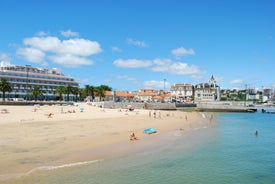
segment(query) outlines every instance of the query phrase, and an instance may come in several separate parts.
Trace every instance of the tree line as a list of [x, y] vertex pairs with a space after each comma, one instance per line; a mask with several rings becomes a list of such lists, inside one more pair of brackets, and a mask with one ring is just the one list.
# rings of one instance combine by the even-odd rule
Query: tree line
[[[105, 91], [112, 91], [112, 88], [106, 85], [95, 86], [89, 85], [85, 85], [84, 88], [74, 87], [70, 85], [66, 85], [68, 86], [58, 86], [55, 91], [55, 93], [58, 97], [57, 96], [57, 100], [61, 101], [66, 100], [66, 101], [70, 101], [70, 95], [73, 95], [73, 101], [81, 101], [85, 99], [88, 96], [90, 100], [94, 100], [96, 96], [97, 97], [98, 97], [100, 101], [105, 97]], [[7, 78], [1, 78], [0, 83], [0, 91], [2, 91], [2, 95], [3, 101], [5, 101], [6, 95], [7, 92], [11, 92], [13, 89], [13, 84], [9, 82]], [[32, 96], [33, 97], [35, 101], [37, 101], [39, 97], [43, 97], [43, 90], [38, 86], [33, 86], [33, 87], [30, 91], [30, 96]]]

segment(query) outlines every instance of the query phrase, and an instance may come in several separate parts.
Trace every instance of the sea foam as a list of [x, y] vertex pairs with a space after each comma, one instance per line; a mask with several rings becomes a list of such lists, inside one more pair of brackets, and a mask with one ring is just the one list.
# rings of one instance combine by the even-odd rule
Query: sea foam
[[29, 171], [25, 173], [8, 174], [0, 175], [0, 181], [7, 180], [14, 178], [18, 178], [30, 175], [31, 174], [38, 171], [47, 171], [59, 169], [67, 168], [71, 167], [87, 165], [95, 163], [101, 161], [103, 161], [103, 159], [98, 159], [100, 160], [94, 160], [79, 162], [70, 163], [61, 165], [43, 166], [41, 166], [34, 168]]

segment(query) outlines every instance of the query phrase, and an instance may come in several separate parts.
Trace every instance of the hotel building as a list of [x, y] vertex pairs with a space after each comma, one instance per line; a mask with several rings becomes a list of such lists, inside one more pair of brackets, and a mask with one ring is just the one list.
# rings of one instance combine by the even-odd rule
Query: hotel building
[[[34, 98], [29, 95], [34, 86], [39, 86], [43, 93], [43, 97], [39, 97], [39, 100], [57, 100], [59, 96], [58, 94], [55, 94], [56, 89], [58, 86], [62, 86], [67, 87], [65, 86], [79, 87], [79, 83], [75, 81], [73, 77], [65, 76], [60, 70], [53, 68], [55, 69], [44, 69], [31, 67], [30, 65], [22, 66], [5, 66], [1, 65], [0, 68], [0, 78], [7, 78], [8, 82], [12, 83], [13, 87], [13, 92], [7, 92], [6, 95], [7, 98], [21, 98], [31, 100]], [[70, 99], [72, 99], [72, 95], [70, 95]]]

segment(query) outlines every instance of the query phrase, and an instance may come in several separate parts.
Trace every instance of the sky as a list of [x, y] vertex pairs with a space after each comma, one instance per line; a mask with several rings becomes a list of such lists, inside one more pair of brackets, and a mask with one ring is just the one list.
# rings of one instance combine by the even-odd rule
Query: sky
[[75, 78], [82, 88], [85, 85], [109, 85], [113, 90], [128, 91], [137, 91], [143, 88], [163, 89], [168, 90], [171, 85], [185, 83], [194, 85], [204, 82], [208, 82], [212, 74], [222, 89], [243, 89], [247, 87], [259, 89], [268, 88], [275, 88], [275, 1], [270, 0], [134, 0], [13, 0], [0, 0], [0, 64], [23, 65], [29, 65], [40, 68], [59, 68], [64, 74]]

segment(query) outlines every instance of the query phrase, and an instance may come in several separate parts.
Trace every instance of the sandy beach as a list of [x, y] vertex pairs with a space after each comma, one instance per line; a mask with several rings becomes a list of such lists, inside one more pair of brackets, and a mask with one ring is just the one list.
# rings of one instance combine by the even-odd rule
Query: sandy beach
[[[134, 132], [139, 140], [149, 139], [154, 136], [158, 136], [163, 132], [178, 130], [184, 131], [191, 127], [209, 126], [211, 118], [211, 114], [203, 114], [196, 112], [165, 111], [143, 110], [136, 109], [133, 111], [127, 111], [127, 109], [107, 109], [96, 107], [90, 104], [80, 103], [76, 106], [0, 106], [0, 171], [0, 176], [5, 177], [9, 175], [13, 175], [27, 173], [38, 167], [45, 166], [53, 166], [86, 161], [91, 160], [103, 159], [113, 153], [107, 149], [118, 143], [125, 143], [125, 145], [135, 144], [135, 141], [129, 141], [130, 134]], [[157, 128], [157, 133], [149, 135], [143, 133], [144, 128], [154, 127]], [[103, 150], [104, 147], [104, 151], [95, 151], [98, 150]]]

